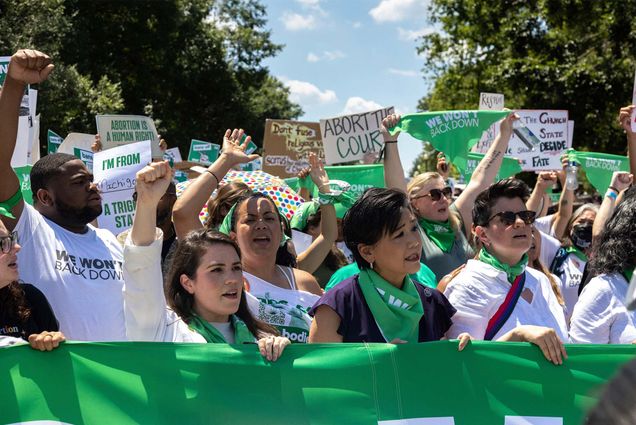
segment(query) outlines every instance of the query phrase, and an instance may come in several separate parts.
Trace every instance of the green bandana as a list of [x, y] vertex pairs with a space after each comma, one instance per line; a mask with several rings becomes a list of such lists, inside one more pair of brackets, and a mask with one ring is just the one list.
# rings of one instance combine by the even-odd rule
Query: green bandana
[[501, 262], [484, 248], [481, 248], [479, 256], [479, 260], [483, 262], [492, 266], [497, 269], [505, 272], [510, 283], [513, 283], [515, 278], [524, 272], [526, 266], [528, 262], [528, 258], [527, 254], [524, 254], [520, 261], [516, 264], [512, 266]]
[[[519, 162], [517, 159], [513, 158], [504, 157], [501, 164], [494, 181], [502, 180], [515, 175], [523, 171]], [[484, 154], [469, 152], [467, 157], [466, 168], [460, 168], [460, 171], [464, 177], [464, 181], [467, 185], [478, 165], [485, 156]]]
[[455, 234], [450, 224], [449, 220], [442, 222], [429, 220], [421, 217], [418, 221], [424, 232], [443, 252], [448, 253], [451, 251], [455, 238]]
[[569, 160], [577, 162], [585, 172], [587, 179], [599, 193], [604, 194], [607, 190], [611, 182], [612, 176], [614, 171], [623, 171], [628, 172], [630, 168], [628, 158], [624, 156], [602, 153], [577, 151], [573, 149], [567, 150]]
[[[194, 313], [189, 325], [190, 329], [195, 331], [205, 338], [208, 343], [227, 343], [227, 342], [219, 330], [211, 324]], [[234, 330], [235, 344], [253, 343], [255, 342], [255, 338], [249, 330], [244, 322], [235, 315], [230, 315], [230, 319]]]
[[566, 248], [566, 252], [573, 254], [582, 261], [586, 262], [588, 261], [588, 257], [580, 250], [574, 246], [571, 246]]
[[20, 188], [11, 198], [3, 202], [0, 202], [0, 215], [13, 219], [17, 218], [11, 212], [14, 207], [19, 203], [23, 196]]
[[314, 215], [318, 212], [319, 208], [319, 204], [315, 202], [305, 202], [298, 207], [295, 211], [290, 223], [292, 229], [296, 229], [300, 231], [304, 231], [307, 226], [307, 223], [310, 216]]
[[423, 308], [421, 299], [414, 284], [409, 276], [405, 277], [403, 288], [399, 289], [389, 283], [373, 270], [365, 269], [360, 272], [358, 281], [366, 301], [380, 330], [386, 341], [390, 342], [397, 338], [401, 339], [410, 343], [417, 343], [419, 339], [419, 323], [423, 315]]
[[[230, 209], [227, 214], [224, 218], [221, 224], [218, 229], [219, 232], [224, 234], [230, 237], [230, 233], [232, 230], [232, 218], [234, 214], [236, 207], [238, 203], [235, 203]], [[284, 246], [290, 239], [281, 229], [282, 234], [282, 238], [280, 246]], [[286, 217], [279, 214], [279, 218], [282, 220], [287, 220]]]
[[623, 273], [623, 275], [626, 279], [629, 284], [631, 280], [634, 272], [634, 268], [630, 268], [632, 269], [625, 270]]

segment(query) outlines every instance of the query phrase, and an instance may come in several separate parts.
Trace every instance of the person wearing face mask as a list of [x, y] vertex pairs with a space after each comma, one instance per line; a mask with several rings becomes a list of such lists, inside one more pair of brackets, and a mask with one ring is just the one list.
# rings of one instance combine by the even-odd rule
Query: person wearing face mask
[[563, 342], [567, 340], [567, 328], [563, 312], [547, 278], [544, 274], [527, 266], [535, 212], [527, 210], [525, 204], [530, 192], [526, 183], [516, 179], [506, 179], [493, 184], [476, 198], [473, 213], [474, 232], [482, 247], [477, 258], [469, 260], [464, 268], [448, 285], [444, 293], [457, 312], [453, 318], [453, 324], [447, 334], [451, 339], [466, 331], [476, 339], [499, 341], [524, 341], [536, 344], [542, 351], [545, 357], [555, 364], [561, 364], [566, 354]]
[[575, 211], [567, 225], [565, 231], [566, 236], [563, 243], [556, 253], [550, 265], [550, 271], [560, 279], [561, 289], [565, 302], [568, 323], [578, 298], [579, 289], [592, 244], [592, 233], [593, 225], [599, 206], [595, 204], [584, 204]]
[[473, 250], [469, 243], [472, 220], [471, 211], [475, 198], [494, 181], [503, 160], [512, 132], [512, 124], [520, 117], [512, 113], [500, 122], [500, 132], [474, 171], [469, 183], [456, 200], [452, 201], [452, 189], [446, 185], [443, 177], [440, 173], [448, 173], [448, 164], [441, 160], [438, 164], [439, 172], [428, 172], [415, 176], [406, 186], [397, 146], [398, 134], [391, 136], [388, 131], [400, 121], [400, 115], [390, 115], [383, 120], [381, 130], [385, 145], [384, 161], [386, 186], [406, 191], [422, 231], [422, 261], [433, 271], [438, 281], [464, 263], [473, 256]]

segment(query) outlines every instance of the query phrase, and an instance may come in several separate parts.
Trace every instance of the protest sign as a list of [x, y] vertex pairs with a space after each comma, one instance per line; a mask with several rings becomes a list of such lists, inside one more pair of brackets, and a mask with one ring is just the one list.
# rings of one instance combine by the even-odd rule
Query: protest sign
[[451, 162], [460, 167], [465, 167], [469, 149], [477, 142], [484, 132], [495, 122], [507, 116], [511, 112], [505, 111], [438, 111], [404, 115], [396, 126], [390, 130], [391, 135], [401, 131], [407, 133], [419, 140], [431, 143], [433, 147], [439, 151], [444, 152]]
[[622, 156], [602, 153], [578, 151], [572, 149], [568, 151], [569, 159], [578, 162], [585, 173], [588, 180], [600, 194], [604, 194], [611, 183], [612, 174], [616, 171], [621, 171], [630, 172], [629, 160], [626, 156]]
[[[569, 148], [568, 143], [568, 110], [519, 110], [515, 111], [520, 117], [519, 123], [538, 139], [538, 146], [533, 149], [514, 132], [510, 140], [506, 156], [521, 159], [521, 166], [524, 171], [561, 170], [560, 156]], [[499, 131], [500, 126], [496, 125], [483, 135], [479, 142], [473, 147], [473, 152], [485, 154]]]
[[494, 110], [498, 111], [503, 110], [504, 106], [504, 95], [497, 93], [486, 93], [482, 92], [480, 95], [479, 106], [479, 110]]
[[247, 163], [241, 164], [239, 166], [241, 170], [246, 171], [252, 171], [261, 170], [262, 168], [262, 158], [258, 158], [254, 160]]
[[[497, 181], [513, 176], [518, 173], [522, 172], [522, 170], [518, 159], [512, 158], [504, 157], [500, 168], [494, 180]], [[475, 169], [476, 169], [480, 161], [484, 158], [484, 154], [469, 152], [465, 168], [457, 167], [463, 176], [465, 184], [469, 182]]]
[[367, 152], [378, 152], [383, 148], [384, 144], [380, 131], [381, 122], [388, 115], [394, 113], [394, 107], [390, 107], [368, 112], [320, 120], [320, 125], [326, 164], [336, 164], [354, 161], [362, 159]]
[[116, 235], [132, 226], [135, 207], [132, 197], [135, 190], [136, 178], [136, 173], [152, 160], [151, 141], [144, 141], [125, 145], [99, 152], [94, 155], [94, 171], [95, 181], [102, 194], [103, 213], [98, 218], [99, 227], [108, 229]]
[[33, 206], [33, 200], [31, 188], [30, 177], [30, 173], [33, 165], [25, 165], [27, 166], [18, 167], [14, 168], [14, 171], [17, 176], [19, 180], [20, 188], [24, 201], [29, 204]]
[[152, 153], [152, 158], [163, 158], [163, 153], [159, 146], [159, 141], [157, 131], [153, 120], [149, 117], [132, 115], [96, 115], [97, 131], [101, 138], [102, 149], [107, 150], [111, 148], [131, 143], [149, 140], [151, 141]]
[[[385, 188], [384, 175], [384, 164], [370, 164], [368, 165], [334, 166], [326, 166], [325, 169], [330, 180], [343, 181], [350, 184], [349, 192], [354, 195], [357, 200], [366, 189], [373, 187]], [[314, 196], [317, 196], [318, 188], [316, 187], [314, 191]]]
[[324, 159], [324, 153], [319, 123], [266, 119], [263, 143], [262, 170], [268, 173], [283, 178], [295, 177], [303, 168], [309, 167], [308, 154], [313, 151], [319, 158]]
[[[255, 344], [195, 344], [148, 342], [77, 343], [68, 341], [50, 353], [41, 353], [26, 345], [0, 348], [0, 392], [3, 396], [2, 422], [16, 424], [78, 424], [111, 423], [120, 425], [137, 424], [200, 424], [213, 423], [239, 425], [266, 424], [427, 425], [571, 425], [583, 423], [587, 411], [597, 403], [602, 387], [635, 357], [636, 348], [631, 345], [566, 344], [568, 359], [558, 366], [551, 365], [534, 344], [473, 341], [460, 353], [456, 341], [437, 341], [418, 344], [291, 344], [276, 362], [265, 361]], [[628, 390], [619, 397], [632, 397]]]
[[94, 153], [91, 151], [85, 150], [78, 148], [74, 148], [74, 150], [73, 154], [85, 163], [86, 166], [92, 173], [93, 169], [93, 165]]
[[57, 151], [59, 147], [63, 141], [63, 138], [51, 130], [49, 129], [47, 133], [47, 153], [49, 154], [57, 152]]
[[188, 156], [188, 161], [193, 162], [197, 162], [205, 165], [209, 165], [213, 163], [218, 157], [220, 149], [219, 145], [199, 140], [192, 139]]
[[60, 145], [57, 150], [57, 152], [69, 154], [74, 155], [75, 153], [74, 149], [77, 148], [87, 151], [92, 151], [91, 147], [95, 141], [95, 136], [91, 134], [81, 133], [69, 133], [64, 140]]
[[175, 172], [173, 180], [175, 184], [185, 182], [188, 180], [188, 175], [186, 172], [179, 170], [175, 170]]
[[171, 148], [164, 151], [163, 158], [166, 159], [171, 158], [173, 163], [183, 162], [182, 161], [182, 159], [180, 151], [178, 147], [174, 147], [176, 148]]

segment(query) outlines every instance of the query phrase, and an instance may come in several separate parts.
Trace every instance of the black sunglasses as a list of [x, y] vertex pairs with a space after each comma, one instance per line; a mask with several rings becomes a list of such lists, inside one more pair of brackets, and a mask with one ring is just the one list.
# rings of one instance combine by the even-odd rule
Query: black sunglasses
[[0, 241], [1, 251], [4, 253], [8, 253], [15, 247], [18, 242], [18, 236], [17, 232], [13, 231], [9, 236], [0, 236]]
[[495, 217], [499, 217], [502, 223], [507, 226], [511, 226], [516, 222], [516, 218], [519, 217], [526, 225], [530, 225], [534, 223], [536, 216], [536, 212], [527, 210], [518, 212], [506, 211], [500, 212], [494, 215], [488, 219], [487, 224], [491, 222]]
[[451, 199], [452, 195], [452, 187], [446, 187], [442, 189], [430, 189], [429, 193], [413, 197], [412, 200], [416, 200], [423, 197], [430, 197], [432, 201], [436, 202], [440, 200], [442, 196], [446, 197], [447, 199]]

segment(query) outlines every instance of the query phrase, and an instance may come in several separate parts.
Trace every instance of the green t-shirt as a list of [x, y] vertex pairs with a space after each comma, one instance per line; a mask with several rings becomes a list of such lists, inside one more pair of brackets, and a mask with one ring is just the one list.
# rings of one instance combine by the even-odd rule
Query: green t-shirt
[[[334, 286], [350, 277], [360, 273], [360, 270], [355, 262], [337, 270], [331, 277], [325, 288], [325, 292], [329, 291]], [[432, 288], [437, 288], [437, 281], [434, 274], [431, 269], [424, 264], [420, 262], [420, 269], [417, 273], [409, 275], [413, 281]]]

